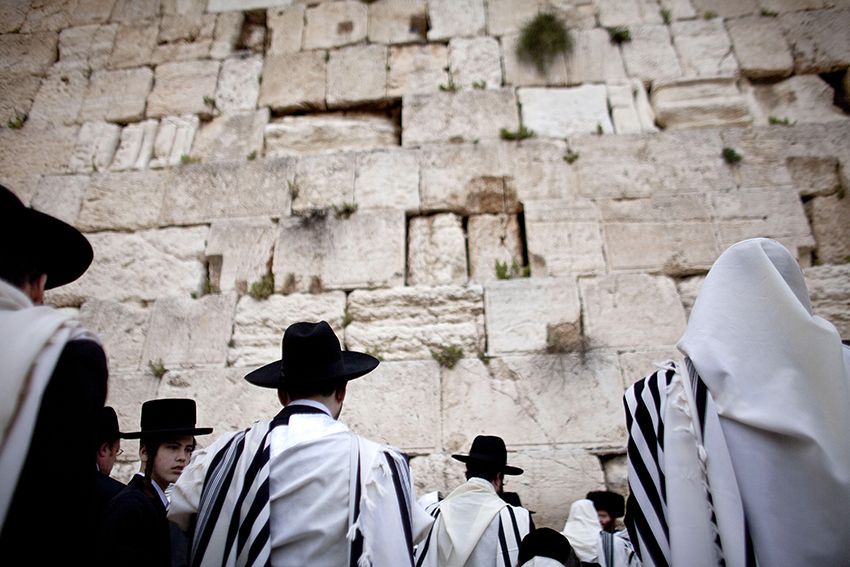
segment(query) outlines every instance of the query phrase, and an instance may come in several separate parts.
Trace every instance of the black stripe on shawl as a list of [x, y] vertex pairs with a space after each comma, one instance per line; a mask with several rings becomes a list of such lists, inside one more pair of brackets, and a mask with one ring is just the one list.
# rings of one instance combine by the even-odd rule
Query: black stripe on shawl
[[261, 484], [253, 501], [239, 528], [236, 556], [240, 556], [253, 528], [255, 522], [264, 508], [266, 504], [270, 502], [269, 495], [269, 478], [266, 478]]
[[[353, 513], [352, 524], [356, 523], [359, 517], [360, 513], [361, 485], [360, 456], [358, 449], [356, 468], [356, 481], [354, 501], [354, 509]], [[358, 560], [363, 551], [363, 536], [358, 528], [354, 535], [354, 539], [351, 544], [350, 550], [349, 563], [350, 567], [357, 567]]]
[[518, 545], [521, 543], [521, 538], [516, 517], [512, 508], [509, 504], [507, 507], [507, 509], [511, 519], [516, 541]]
[[[413, 546], [412, 537], [412, 531], [410, 523], [409, 510], [410, 509], [401, 483], [400, 475], [394, 460], [388, 453], [384, 452], [384, 457], [392, 471], [392, 476], [396, 494], [404, 532], [407, 549], [412, 553]], [[413, 565], [412, 556], [410, 564]]]
[[506, 538], [502, 522], [501, 521], [501, 515], [499, 515], [499, 527], [498, 534], [505, 567], [513, 567], [511, 563], [509, 551], [507, 545]]
[[[259, 556], [263, 551], [267, 542], [269, 542], [270, 536], [270, 522], [267, 521], [261, 529], [249, 550], [248, 557], [246, 565], [250, 565], [253, 566]], [[270, 554], [265, 563], [265, 567], [271, 567], [271, 557]]]
[[[650, 527], [640, 507], [635, 504], [629, 517], [631, 523], [627, 525], [631, 537], [638, 536], [632, 540], [633, 546], [637, 552], [642, 561], [646, 562], [647, 552], [657, 567], [668, 567], [667, 560], [663, 552], [656, 539], [653, 537], [654, 533]], [[664, 524], [665, 538], [669, 537], [665, 520]], [[645, 542], [647, 549], [641, 549], [640, 542]], [[645, 534], [651, 536], [644, 539], [640, 538], [639, 535]]]
[[[255, 454], [246, 472], [243, 481], [243, 488], [235, 504], [233, 517], [231, 518], [224, 549], [228, 551], [232, 549], [233, 544], [236, 539], [238, 534], [244, 526], [240, 527], [240, 521], [242, 505], [250, 492], [256, 478], [264, 463], [267, 463], [269, 459], [269, 449], [266, 444], [267, 438], [271, 429], [264, 436], [260, 445], [263, 449]], [[239, 554], [239, 550], [236, 551], [236, 558]], [[251, 525], [246, 528], [250, 531]]]
[[417, 562], [415, 567], [421, 567], [427, 554], [429, 547], [430, 541], [432, 537], [436, 524], [434, 521], [429, 529], [428, 535], [425, 540], [422, 550], [419, 554], [419, 558]]

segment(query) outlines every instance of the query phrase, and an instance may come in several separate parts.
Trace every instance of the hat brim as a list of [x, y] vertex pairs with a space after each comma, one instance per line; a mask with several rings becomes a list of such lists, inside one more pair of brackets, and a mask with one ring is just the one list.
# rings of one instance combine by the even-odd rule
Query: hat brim
[[[308, 376], [310, 385], [319, 385], [323, 383], [328, 383], [353, 380], [374, 370], [380, 364], [378, 359], [365, 353], [349, 351], [341, 351], [343, 371], [332, 375], [316, 376]], [[276, 388], [286, 387], [288, 378], [282, 374], [282, 359], [263, 366], [247, 374], [245, 378], [249, 383], [266, 388]]]
[[93, 251], [89, 242], [81, 232], [72, 226], [54, 217], [33, 209], [26, 208], [24, 221], [28, 229], [35, 239], [28, 247], [38, 256], [42, 267], [47, 275], [46, 289], [52, 289], [69, 283], [77, 279], [87, 270], [93, 259]]
[[453, 454], [452, 458], [465, 463], [479, 464], [485, 467], [494, 468], [507, 475], [520, 475], [524, 473], [523, 469], [518, 467], [507, 465], [508, 464], [502, 465], [490, 459], [477, 457], [473, 455]]
[[212, 433], [213, 428], [209, 427], [203, 427], [201, 428], [184, 428], [162, 429], [154, 429], [143, 431], [132, 432], [123, 434], [123, 438], [128, 439], [136, 439], [149, 436], [174, 435], [190, 435], [194, 436], [199, 435], [206, 435]]

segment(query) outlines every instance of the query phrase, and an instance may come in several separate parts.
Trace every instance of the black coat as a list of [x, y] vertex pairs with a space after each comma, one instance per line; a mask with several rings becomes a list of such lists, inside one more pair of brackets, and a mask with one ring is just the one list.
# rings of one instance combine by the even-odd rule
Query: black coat
[[98, 527], [100, 524], [104, 513], [109, 502], [119, 493], [126, 488], [125, 484], [111, 477], [96, 470], [95, 473], [95, 498], [97, 507]]

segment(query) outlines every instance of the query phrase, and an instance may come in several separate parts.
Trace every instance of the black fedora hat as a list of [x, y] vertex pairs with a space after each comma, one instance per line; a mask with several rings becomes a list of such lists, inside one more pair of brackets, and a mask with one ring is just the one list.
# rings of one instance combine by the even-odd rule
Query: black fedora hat
[[623, 496], [617, 493], [609, 491], [592, 491], [587, 493], [586, 498], [592, 502], [597, 511], [606, 511], [614, 518], [618, 518], [623, 516], [625, 512], [625, 500]]
[[338, 339], [327, 322], [322, 321], [318, 323], [301, 322], [292, 324], [286, 329], [282, 341], [282, 359], [259, 368], [244, 376], [247, 381], [258, 386], [272, 388], [295, 386], [331, 384], [351, 380], [375, 370], [379, 363], [378, 359], [365, 353], [349, 351], [342, 351]]
[[479, 435], [473, 441], [469, 455], [457, 454], [453, 454], [452, 458], [465, 463], [477, 465], [489, 470], [496, 470], [508, 475], [520, 475], [524, 473], [523, 469], [505, 464], [507, 453], [504, 441], [499, 436], [491, 436]]
[[518, 558], [518, 565], [521, 565], [535, 557], [545, 557], [553, 559], [564, 565], [568, 563], [570, 555], [572, 549], [568, 539], [562, 534], [550, 528], [542, 527], [531, 531], [521, 541]]
[[114, 409], [108, 406], [101, 408], [98, 425], [98, 440], [100, 443], [107, 442], [111, 442], [121, 438], [126, 438], [126, 434], [120, 431], [117, 415]]
[[196, 427], [196, 405], [194, 400], [179, 398], [167, 398], [147, 401], [143, 403], [141, 411], [141, 431], [124, 434], [124, 438], [133, 439], [153, 435], [164, 435], [168, 434], [181, 435], [203, 435], [211, 433], [213, 429], [209, 427]]
[[72, 282], [81, 276], [92, 262], [93, 252], [90, 244], [80, 231], [59, 219], [25, 206], [13, 192], [0, 184], [0, 238], [3, 242], [2, 261], [16, 263], [24, 259], [34, 264], [47, 275], [46, 289], [51, 289]]

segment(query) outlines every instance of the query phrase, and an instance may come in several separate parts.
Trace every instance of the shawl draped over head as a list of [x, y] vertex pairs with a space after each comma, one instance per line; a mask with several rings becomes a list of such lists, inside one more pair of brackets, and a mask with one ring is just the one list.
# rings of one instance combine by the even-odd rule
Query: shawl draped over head
[[562, 533], [569, 541], [578, 559], [585, 562], [597, 562], [600, 539], [601, 525], [598, 518], [598, 514], [592, 502], [586, 499], [581, 499], [572, 503], [569, 514]]

